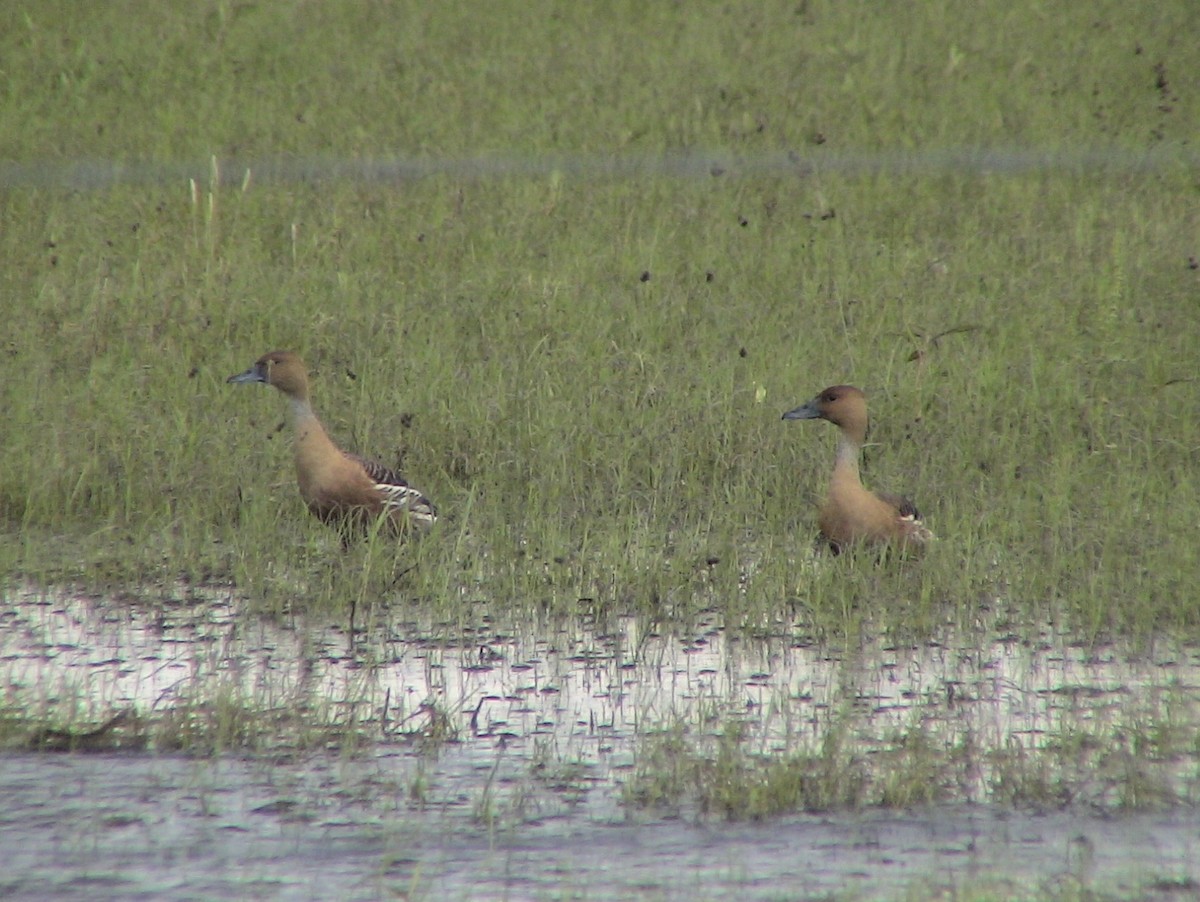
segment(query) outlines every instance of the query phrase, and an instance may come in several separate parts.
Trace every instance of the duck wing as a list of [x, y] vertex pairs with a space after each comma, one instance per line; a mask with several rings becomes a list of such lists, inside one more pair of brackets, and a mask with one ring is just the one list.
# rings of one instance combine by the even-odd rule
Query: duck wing
[[345, 456], [359, 465], [373, 481], [376, 487], [384, 496], [384, 503], [386, 507], [405, 510], [414, 521], [431, 524], [437, 520], [437, 511], [432, 502], [418, 490], [412, 486], [396, 472], [375, 461], [344, 451]]
[[895, 508], [902, 519], [910, 519], [919, 522], [923, 520], [921, 513], [914, 502], [905, 496], [892, 493], [878, 492], [877, 496], [886, 503]]

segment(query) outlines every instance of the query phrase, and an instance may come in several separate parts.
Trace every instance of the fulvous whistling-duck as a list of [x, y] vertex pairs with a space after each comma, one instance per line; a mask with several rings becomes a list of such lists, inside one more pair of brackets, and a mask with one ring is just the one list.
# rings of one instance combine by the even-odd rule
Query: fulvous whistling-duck
[[394, 472], [378, 463], [341, 450], [331, 440], [314, 412], [309, 399], [307, 371], [300, 357], [291, 351], [276, 351], [261, 356], [248, 371], [227, 378], [229, 383], [263, 383], [277, 387], [290, 401], [290, 421], [294, 430], [295, 465], [301, 496], [311, 512], [322, 521], [339, 529], [345, 542], [351, 534], [364, 532], [379, 516], [386, 516], [390, 530], [401, 535], [413, 526], [428, 526], [437, 520], [437, 513], [431, 501]]
[[866, 438], [868, 422], [866, 396], [860, 389], [846, 384], [827, 388], [807, 403], [782, 415], [784, 420], [825, 419], [839, 427], [840, 433], [834, 469], [827, 494], [821, 506], [818, 520], [821, 533], [836, 553], [854, 543], [875, 544], [890, 544], [903, 549], [923, 546], [934, 538], [933, 533], [925, 526], [915, 505], [908, 499], [898, 495], [870, 492], [862, 485], [859, 466], [860, 452]]

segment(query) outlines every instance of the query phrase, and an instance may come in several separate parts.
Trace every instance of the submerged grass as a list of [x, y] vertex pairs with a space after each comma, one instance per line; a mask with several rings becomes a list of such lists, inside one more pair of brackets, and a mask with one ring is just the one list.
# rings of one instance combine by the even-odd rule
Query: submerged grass
[[[867, 14], [855, 4], [713, 5], [693, 14], [620, 5], [601, 17], [580, 6], [427, 8], [401, 3], [159, 9], [140, 17], [104, 8], [5, 12], [4, 178], [0, 223], [7, 338], [0, 364], [0, 570], [38, 580], [110, 585], [160, 579], [233, 580], [265, 610], [405, 599], [449, 620], [463, 599], [494, 602], [511, 613], [631, 610], [667, 620], [716, 603], [745, 630], [794, 613], [818, 636], [854, 635], [864, 617], [902, 632], [991, 615], [1066, 619], [1089, 637], [1196, 629], [1197, 511], [1197, 291], [1194, 150], [1196, 45], [1185, 40], [1188, 4], [1165, 4], [1150, 18], [1116, 3], [1080, 10], [986, 3], [964, 17], [933, 5]], [[431, 536], [398, 552], [378, 544], [344, 554], [296, 500], [280, 398], [222, 383], [271, 348], [297, 348], [314, 368], [315, 404], [340, 442], [398, 466], [447, 513]], [[868, 482], [913, 493], [942, 539], [918, 567], [810, 559], [814, 504], [832, 455], [831, 429], [778, 422], [780, 413], [832, 382], [864, 385], [875, 413]], [[428, 168], [421, 179], [344, 179], [322, 163], [395, 157], [477, 162]], [[963, 147], [1063, 153], [1075, 163], [1038, 166], [1001, 151], [985, 166], [938, 163]], [[70, 166], [84, 160], [112, 160], [126, 176], [94, 186]], [[313, 167], [314, 179], [256, 178], [282, 156]]]
[[[814, 813], [861, 808], [910, 808], [966, 801], [1039, 810], [1079, 809], [1124, 812], [1152, 810], [1194, 804], [1199, 732], [1195, 724], [1172, 729], [1168, 738], [1154, 720], [1131, 716], [1099, 727], [1083, 715], [1077, 720], [1064, 719], [1059, 728], [1036, 741], [1011, 735], [998, 744], [968, 731], [951, 743], [936, 724], [918, 724], [881, 738], [870, 738], [865, 714], [848, 710], [836, 715], [817, 744], [800, 740], [787, 749], [763, 749], [763, 738], [736, 721], [726, 721], [714, 732], [701, 724], [675, 723], [641, 736], [636, 764], [622, 791], [625, 803], [633, 808], [701, 818], [756, 820], [800, 812]], [[1168, 719], [1175, 704], [1166, 703], [1160, 713]]]
[[29, 698], [11, 690], [0, 706], [0, 751], [44, 751], [109, 752], [134, 749], [205, 756], [225, 753], [276, 756], [322, 751], [352, 756], [375, 743], [399, 743], [433, 753], [459, 738], [457, 729], [446, 713], [430, 702], [398, 718], [373, 711], [359, 723], [356, 706], [315, 699], [289, 699], [285, 704], [229, 686], [205, 684], [197, 688], [196, 697], [178, 699], [143, 712], [134, 707], [96, 711], [105, 701], [92, 699], [88, 705], [59, 697]]

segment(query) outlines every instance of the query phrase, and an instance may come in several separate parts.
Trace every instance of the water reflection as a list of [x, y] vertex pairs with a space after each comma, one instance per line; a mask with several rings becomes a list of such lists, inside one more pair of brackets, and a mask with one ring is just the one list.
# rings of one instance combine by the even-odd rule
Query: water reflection
[[[1123, 724], [1156, 722], [1170, 701], [1172, 715], [1195, 721], [1200, 664], [1195, 649], [1171, 648], [1143, 658], [1071, 644], [1044, 629], [1034, 642], [1006, 636], [964, 641], [949, 631], [935, 642], [897, 648], [873, 637], [848, 654], [782, 636], [758, 641], [730, 635], [710, 613], [681, 636], [644, 632], [637, 617], [616, 618], [602, 630], [574, 621], [516, 631], [485, 622], [452, 631], [376, 609], [353, 645], [345, 629], [325, 623], [247, 618], [229, 592], [187, 590], [172, 600], [150, 606], [29, 591], [11, 594], [0, 611], [0, 679], [10, 702], [53, 715], [56, 708], [77, 712], [74, 721], [97, 722], [128, 706], [146, 715], [220, 692], [266, 710], [304, 708], [335, 723], [353, 722], [381, 737], [409, 731], [433, 705], [457, 736], [482, 753], [502, 748], [509, 758], [552, 757], [582, 765], [628, 766], [638, 738], [648, 731], [678, 723], [700, 732], [737, 718], [762, 752], [818, 751], [830, 725], [849, 726], [861, 749], [882, 748], [901, 734], [918, 731], [949, 747], [1034, 749], [1069, 732], [1099, 732]], [[990, 776], [985, 766], [960, 790], [966, 800], [986, 800]]]
[[[692, 823], [629, 808], [620, 795], [648, 734], [681, 723], [698, 744], [736, 718], [753, 750], [769, 753], [817, 752], [830, 729], [847, 729], [866, 755], [916, 731], [945, 747], [983, 750], [956, 790], [961, 801], [987, 802], [995, 784], [987, 750], [1040, 749], [1079, 734], [1119, 736], [1122, 724], [1145, 730], [1195, 724], [1199, 663], [1194, 649], [1174, 648], [1141, 657], [1072, 645], [1045, 629], [1033, 642], [1002, 636], [966, 641], [948, 632], [936, 642], [896, 648], [875, 637], [844, 653], [787, 635], [761, 640], [730, 635], [714, 612], [674, 636], [650, 631], [634, 616], [597, 626], [578, 620], [517, 630], [479, 616], [474, 626], [424, 623], [402, 610], [374, 609], [353, 644], [343, 626], [301, 617], [292, 622], [248, 617], [230, 593], [179, 588], [176, 597], [147, 602], [30, 591], [10, 592], [0, 607], [0, 680], [6, 707], [86, 727], [129, 707], [150, 718], [190, 702], [231, 695], [264, 712], [302, 709], [330, 724], [354, 725], [383, 740], [358, 756], [318, 753], [270, 759], [15, 755], [0, 756], [0, 847], [5, 853], [0, 896], [122, 898], [135, 894], [369, 898], [385, 895], [524, 898], [578, 892], [592, 898], [761, 897], [850, 891], [862, 897], [933, 894], [976, 880], [1005, 892], [1015, 886], [1156, 888], [1162, 898], [1187, 897], [1200, 878], [1192, 853], [1200, 839], [1200, 819], [1190, 810], [1080, 819], [1078, 809], [1038, 816], [1005, 808], [959, 804], [917, 812], [867, 811], [791, 817], [766, 826]], [[427, 727], [435, 710], [457, 739], [435, 750], [396, 740]], [[1196, 784], [1195, 754], [1171, 762], [1180, 797]]]

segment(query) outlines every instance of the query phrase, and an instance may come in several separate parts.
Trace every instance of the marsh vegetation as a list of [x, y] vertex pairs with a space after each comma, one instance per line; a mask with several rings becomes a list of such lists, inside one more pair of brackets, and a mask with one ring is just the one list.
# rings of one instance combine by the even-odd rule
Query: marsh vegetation
[[[1199, 55], [1188, 6], [982, 4], [966, 15], [938, 2], [888, 10], [842, 3], [703, 4], [692, 11], [620, 3], [600, 15], [587, 5], [207, 4], [142, 12], [52, 2], [1, 11], [0, 284], [6, 327], [0, 366], [0, 567], [10, 613], [34, 597], [103, 597], [112, 617], [170, 616], [183, 585], [234, 606], [234, 622], [338, 625], [350, 654], [381, 664], [396, 622], [414, 641], [459, 648], [485, 635], [635, 634], [693, 642], [697, 623], [746, 648], [820, 648], [839, 661], [866, 648], [1024, 648], [1160, 664], [1163, 647], [1184, 660], [1200, 626], [1199, 479], [1200, 252], [1196, 186]], [[1191, 681], [1143, 694], [1117, 722], [1086, 714], [1034, 750], [943, 743], [916, 719], [873, 746], [855, 732], [855, 704], [822, 722], [817, 742], [780, 747], [724, 708], [641, 719], [635, 766], [620, 772], [621, 810], [759, 818], [799, 811], [980, 800], [1062, 806], [1078, 800], [1079, 775], [1105, 775], [1087, 803], [1129, 809], [1192, 803], [1200, 731]], [[272, 348], [298, 349], [313, 369], [313, 397], [335, 439], [410, 476], [445, 516], [424, 541], [341, 547], [300, 505], [278, 400], [228, 388], [225, 378]], [[814, 554], [815, 503], [833, 456], [831, 435], [780, 422], [780, 413], [841, 381], [865, 388], [873, 415], [865, 481], [913, 495], [940, 539], [919, 562]], [[122, 743], [198, 753], [367, 746], [402, 739], [380, 726], [396, 712], [371, 695], [354, 717], [319, 702], [265, 724], [266, 696], [226, 696], [220, 679], [180, 703], [111, 724]], [[124, 709], [124, 696], [59, 697], [8, 668], [0, 729], [7, 746], [68, 746]], [[470, 710], [434, 706], [399, 730], [449, 744], [470, 733]], [[768, 704], [804, 705], [793, 686]], [[538, 767], [573, 769], [549, 752]]]

